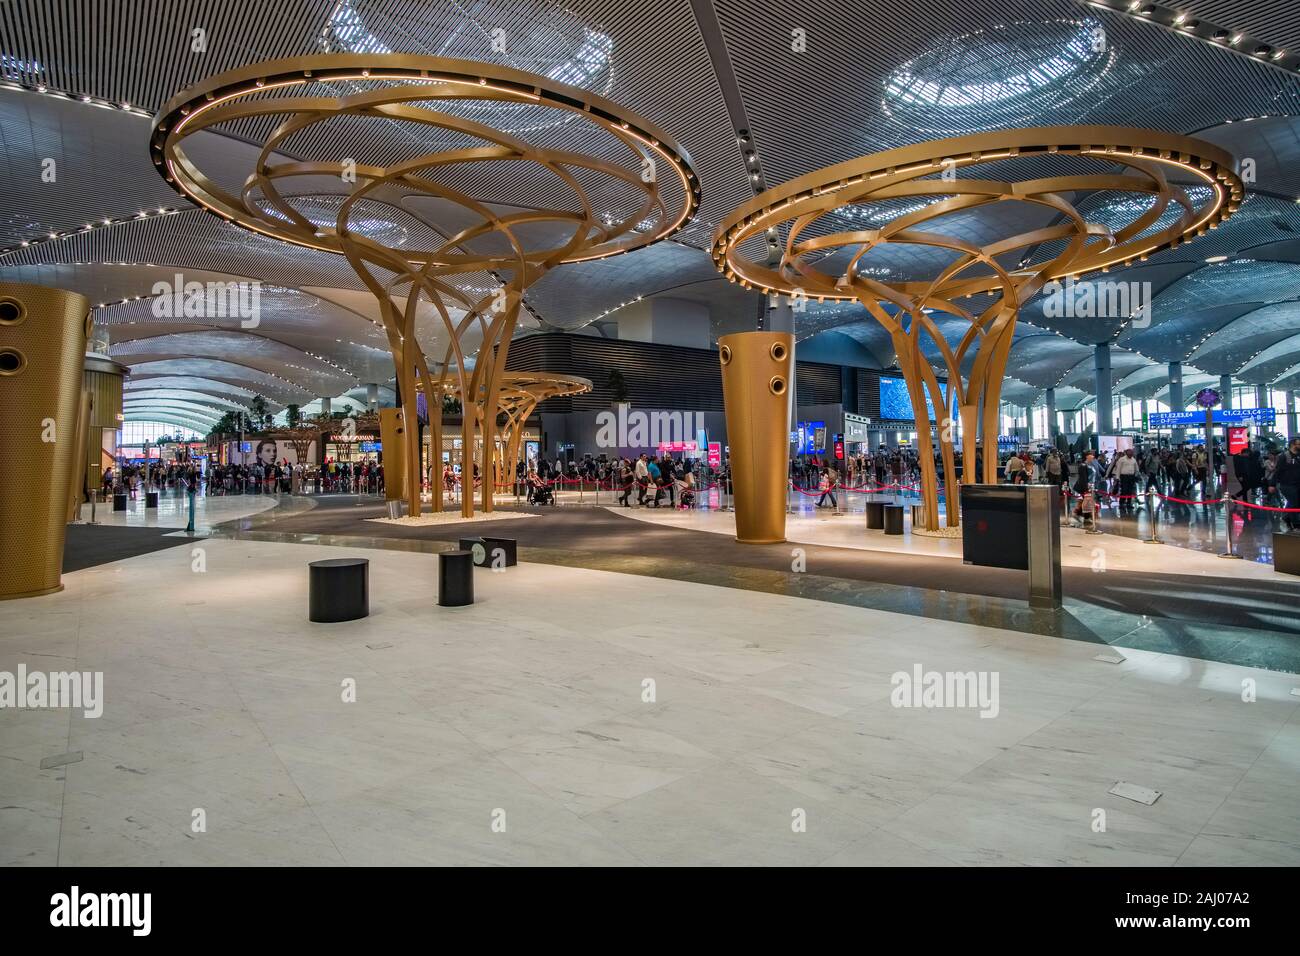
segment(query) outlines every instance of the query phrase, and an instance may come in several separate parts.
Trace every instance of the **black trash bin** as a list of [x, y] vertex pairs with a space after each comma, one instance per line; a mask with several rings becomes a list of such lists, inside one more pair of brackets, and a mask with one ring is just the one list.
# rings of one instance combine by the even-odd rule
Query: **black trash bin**
[[1272, 537], [1275, 571], [1293, 575], [1300, 575], [1300, 534], [1294, 533], [1274, 532]]
[[455, 550], [439, 553], [438, 605], [444, 607], [458, 607], [474, 604], [473, 582], [474, 556], [470, 550]]
[[903, 507], [900, 505], [889, 505], [884, 508], [884, 531], [886, 535], [903, 535]]
[[113, 498], [113, 512], [127, 511], [127, 502], [128, 498], [126, 493], [114, 493]]
[[885, 525], [885, 507], [886, 503], [881, 501], [868, 501], [866, 504], [866, 528], [870, 530], [876, 530], [883, 529]]
[[368, 559], [347, 558], [317, 561], [309, 563], [309, 620], [318, 623], [329, 623], [353, 620], [368, 616]]
[[146, 509], [157, 509], [159, 502], [159, 492], [155, 491], [146, 491]]

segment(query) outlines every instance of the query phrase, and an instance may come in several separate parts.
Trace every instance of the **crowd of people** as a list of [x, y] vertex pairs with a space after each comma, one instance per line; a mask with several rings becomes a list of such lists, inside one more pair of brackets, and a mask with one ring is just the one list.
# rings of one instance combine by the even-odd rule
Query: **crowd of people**
[[[1058, 486], [1073, 499], [1072, 517], [1081, 521], [1097, 503], [1112, 502], [1122, 513], [1134, 510], [1149, 490], [1175, 501], [1198, 502], [1229, 487], [1234, 498], [1245, 503], [1300, 509], [1300, 436], [1279, 451], [1252, 443], [1228, 459], [1221, 445], [1129, 448], [1113, 454], [1063, 451], [1051, 446], [1032, 452], [1023, 448], [1001, 454], [997, 481], [1015, 484], [1038, 483]], [[327, 460], [320, 466], [254, 460], [247, 464], [214, 464], [204, 473], [194, 461], [125, 463], [118, 469], [106, 469], [102, 480], [105, 496], [116, 490], [135, 498], [141, 489], [207, 492], [214, 495], [261, 493], [383, 493], [383, 466], [376, 460], [341, 462]], [[726, 461], [721, 468], [708, 468], [702, 459], [645, 454], [633, 458], [585, 455], [573, 461], [562, 458], [518, 463], [515, 480], [530, 504], [553, 504], [557, 488], [567, 484], [611, 489], [622, 507], [693, 507], [699, 490], [713, 482], [725, 488], [730, 484]], [[921, 473], [916, 448], [883, 446], [846, 456], [842, 462], [815, 455], [791, 457], [788, 478], [798, 491], [817, 498], [817, 508], [838, 508], [837, 489], [915, 489]], [[460, 478], [449, 464], [441, 472], [445, 488], [452, 492]], [[975, 482], [984, 483], [982, 454], [975, 459]], [[1284, 520], [1290, 529], [1300, 528], [1300, 514], [1287, 513]], [[960, 451], [955, 462], [959, 479], [964, 473]], [[942, 477], [942, 464], [936, 455], [936, 472]]]
[[659, 508], [666, 500], [668, 507], [693, 508], [698, 490], [706, 479], [725, 480], [725, 474], [717, 471], [710, 473], [699, 459], [676, 459], [667, 453], [660, 455], [643, 454], [635, 458], [586, 455], [575, 461], [556, 460], [553, 464], [545, 460], [523, 470], [522, 476], [530, 504], [549, 504], [554, 502], [554, 487], [566, 483], [589, 483], [594, 486], [614, 490], [620, 505], [632, 508], [632, 495], [636, 496], [636, 506]]
[[[1056, 485], [1073, 498], [1073, 517], [1078, 522], [1094, 502], [1111, 501], [1122, 512], [1132, 512], [1138, 505], [1140, 496], [1151, 490], [1176, 501], [1200, 501], [1231, 486], [1232, 498], [1246, 503], [1300, 509], [1300, 436], [1278, 451], [1252, 443], [1229, 458], [1217, 443], [1209, 453], [1203, 446], [1129, 448], [1116, 453], [1066, 452], [1050, 447], [1033, 452], [1022, 448], [1001, 454], [997, 481], [1015, 484], [1036, 483]], [[919, 480], [919, 458], [914, 448], [882, 448], [848, 455], [842, 463], [845, 479], [842, 483], [839, 463], [824, 460], [820, 455], [796, 456], [790, 462], [790, 481], [805, 494], [818, 493], [817, 507], [835, 507], [835, 488], [913, 489]], [[981, 455], [975, 460], [975, 482], [984, 483], [983, 460]], [[1284, 519], [1289, 528], [1300, 528], [1300, 515], [1288, 512]], [[959, 479], [964, 475], [961, 452], [956, 452], [955, 463]], [[942, 464], [936, 454], [936, 473], [942, 476]]]
[[287, 459], [266, 463], [256, 459], [248, 463], [211, 464], [205, 472], [195, 461], [124, 463], [118, 468], [106, 468], [102, 477], [102, 489], [105, 499], [116, 491], [124, 493], [133, 501], [141, 489], [186, 493], [189, 489], [210, 495], [336, 493], [380, 494], [384, 489], [383, 466], [376, 460], [341, 462], [328, 459], [320, 466], [289, 463]]

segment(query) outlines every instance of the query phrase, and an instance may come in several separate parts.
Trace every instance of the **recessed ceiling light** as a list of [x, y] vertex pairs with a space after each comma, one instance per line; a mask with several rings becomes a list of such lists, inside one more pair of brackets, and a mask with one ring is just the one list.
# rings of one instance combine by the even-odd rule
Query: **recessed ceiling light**
[[1204, 260], [1207, 263], [1216, 263], [1226, 261], [1229, 257], [1225, 255], [1218, 255], [1216, 256], [1209, 257]]

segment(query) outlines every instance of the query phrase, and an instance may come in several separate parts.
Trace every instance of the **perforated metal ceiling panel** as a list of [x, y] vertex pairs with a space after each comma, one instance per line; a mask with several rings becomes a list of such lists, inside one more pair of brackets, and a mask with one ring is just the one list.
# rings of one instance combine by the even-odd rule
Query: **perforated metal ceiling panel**
[[[1089, 346], [1113, 340], [1118, 363], [1128, 390], [1156, 382], [1171, 359], [1252, 376], [1295, 376], [1300, 317], [1292, 307], [1300, 274], [1300, 81], [1243, 55], [1075, 0], [809, 0], [574, 0], [482, 0], [460, 5], [422, 0], [267, 0], [256, 12], [224, 0], [82, 0], [71, 17], [66, 0], [6, 0], [0, 13], [0, 276], [82, 290], [96, 303], [118, 355], [136, 361], [137, 380], [246, 402], [256, 392], [279, 404], [391, 381], [391, 364], [364, 290], [343, 258], [299, 249], [231, 227], [179, 199], [152, 170], [146, 146], [149, 116], [177, 91], [223, 70], [261, 60], [333, 50], [413, 52], [493, 61], [541, 72], [607, 96], [662, 125], [689, 151], [704, 187], [699, 219], [673, 242], [612, 260], [558, 268], [530, 290], [520, 331], [590, 329], [615, 335], [620, 304], [660, 294], [707, 305], [712, 335], [755, 326], [765, 307], [758, 298], [720, 280], [703, 252], [719, 219], [760, 188], [833, 163], [910, 142], [998, 127], [1078, 123], [1116, 123], [1198, 134], [1252, 163], [1248, 199], [1232, 222], [1190, 245], [1108, 277], [1152, 284], [1156, 303], [1149, 323], [1051, 318], [1037, 301], [1026, 306], [1010, 363], [1017, 401], [1058, 383], [1058, 407], [1074, 385], [1090, 390]], [[177, 269], [200, 281], [257, 280], [269, 287], [261, 325], [249, 331], [220, 320], [160, 319], [151, 307], [152, 285]], [[1188, 12], [1282, 47], [1300, 46], [1300, 13], [1283, 0], [1188, 0]], [[811, 306], [796, 317], [801, 341], [832, 329], [859, 341], [884, 363], [894, 360], [890, 337], [857, 306]], [[193, 144], [216, 178], [236, 186], [250, 164], [252, 124]], [[603, 135], [523, 109], [500, 119], [534, 142], [600, 150]], [[306, 157], [364, 144], [381, 152], [400, 145], [384, 122], [360, 121], [323, 137], [304, 134], [291, 144]], [[386, 194], [375, 215], [395, 228], [445, 235], [454, 224], [436, 204]], [[935, 225], [974, 243], [1027, 227], [1023, 209], [1002, 205]], [[540, 202], [548, 187], [498, 170], [488, 177], [456, 179], [489, 204]], [[874, 265], [897, 279], [926, 276], [937, 266], [932, 252], [888, 250]], [[417, 325], [431, 361], [442, 360], [439, 320], [425, 311]], [[319, 215], [329, 215], [333, 184], [319, 181]], [[487, 288], [494, 279], [465, 276], [465, 286]], [[41, 179], [46, 159], [55, 160], [56, 181]], [[495, 28], [504, 30], [505, 50], [493, 46]], [[737, 143], [741, 122], [751, 139]]]

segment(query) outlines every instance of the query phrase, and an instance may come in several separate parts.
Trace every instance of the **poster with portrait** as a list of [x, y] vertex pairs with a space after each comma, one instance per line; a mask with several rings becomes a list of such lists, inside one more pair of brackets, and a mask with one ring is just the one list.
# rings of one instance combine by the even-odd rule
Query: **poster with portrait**
[[[249, 466], [260, 462], [263, 466], [286, 462], [291, 465], [299, 463], [297, 452], [293, 443], [285, 439], [255, 438], [242, 442], [231, 443], [230, 461]], [[304, 464], [315, 463], [316, 442], [312, 440], [308, 447]]]

